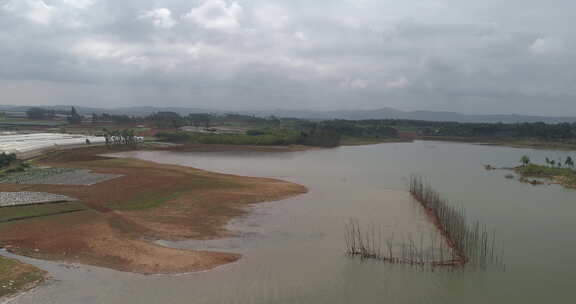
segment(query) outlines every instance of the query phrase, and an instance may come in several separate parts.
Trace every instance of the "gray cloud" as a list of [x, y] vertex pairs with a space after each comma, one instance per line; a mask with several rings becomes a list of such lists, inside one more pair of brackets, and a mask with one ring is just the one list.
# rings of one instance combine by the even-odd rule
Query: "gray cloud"
[[3, 104], [58, 104], [69, 103], [105, 106], [152, 105], [170, 105], [235, 109], [273, 109], [277, 108], [346, 109], [389, 107], [411, 110], [417, 109], [491, 113], [515, 112], [525, 114], [576, 115], [576, 74], [570, 68], [576, 59], [571, 11], [576, 8], [576, 2], [555, 0], [554, 5], [535, 0], [484, 1], [428, 0], [397, 1], [389, 0], [321, 0], [317, 1], [227, 0], [124, 0], [0, 0], [0, 85]]

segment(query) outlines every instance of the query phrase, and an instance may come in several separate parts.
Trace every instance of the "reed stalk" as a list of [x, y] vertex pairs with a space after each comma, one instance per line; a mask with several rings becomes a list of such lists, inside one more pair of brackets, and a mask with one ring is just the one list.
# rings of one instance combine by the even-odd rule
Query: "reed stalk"
[[[495, 255], [496, 239], [496, 234], [494, 230], [490, 235], [486, 226], [477, 221], [472, 224], [467, 224], [464, 207], [456, 207], [444, 198], [419, 176], [411, 176], [409, 184], [409, 191], [412, 196], [423, 208], [426, 214], [440, 233], [442, 240], [435, 242], [433, 237], [430, 245], [425, 245], [421, 235], [419, 244], [410, 236], [402, 241], [399, 250], [394, 248], [394, 242], [393, 237], [384, 240], [381, 226], [377, 235], [375, 231], [375, 227], [373, 223], [366, 227], [362, 227], [357, 219], [350, 220], [345, 226], [346, 253], [351, 256], [356, 256], [362, 259], [373, 259], [395, 264], [406, 264], [420, 266], [441, 266], [462, 267], [466, 265], [474, 265], [486, 270], [488, 265], [501, 262], [501, 258]], [[386, 245], [386, 250], [382, 250], [382, 244]]]

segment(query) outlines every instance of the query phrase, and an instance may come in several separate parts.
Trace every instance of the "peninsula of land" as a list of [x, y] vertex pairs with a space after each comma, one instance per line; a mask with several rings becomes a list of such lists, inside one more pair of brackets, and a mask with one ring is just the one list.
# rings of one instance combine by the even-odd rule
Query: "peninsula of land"
[[[240, 254], [216, 252], [184, 250], [160, 246], [154, 240], [212, 239], [232, 234], [224, 227], [231, 218], [246, 214], [248, 205], [287, 198], [308, 191], [304, 186], [275, 179], [247, 177], [209, 172], [189, 167], [161, 164], [134, 159], [101, 156], [112, 151], [104, 147], [90, 147], [49, 153], [33, 161], [34, 166], [68, 169], [80, 169], [117, 177], [91, 186], [14, 183], [1, 183], [0, 188], [3, 192], [49, 193], [75, 198], [74, 207], [66, 212], [54, 212], [54, 208], [47, 208], [43, 205], [31, 205], [7, 207], [4, 218], [0, 218], [0, 247], [14, 254], [40, 259], [90, 265], [143, 274], [173, 274], [207, 270], [240, 259]], [[33, 267], [2, 258], [0, 266], [12, 270], [0, 272], [0, 283], [11, 282], [12, 278], [24, 270], [34, 274], [26, 285], [44, 276], [43, 271], [29, 271]], [[19, 289], [15, 287], [4, 291], [5, 296]]]

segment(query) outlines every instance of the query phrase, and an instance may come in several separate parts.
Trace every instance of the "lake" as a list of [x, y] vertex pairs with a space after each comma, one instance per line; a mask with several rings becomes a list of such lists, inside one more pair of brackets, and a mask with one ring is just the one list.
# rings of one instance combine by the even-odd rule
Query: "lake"
[[[127, 152], [120, 155], [159, 162], [184, 165], [219, 172], [286, 179], [309, 187], [309, 193], [282, 201], [255, 205], [250, 215], [230, 222], [230, 229], [238, 232], [238, 237], [209, 241], [162, 242], [174, 247], [241, 252], [245, 256], [238, 262], [207, 272], [173, 276], [145, 276], [92, 267], [76, 267], [24, 258], [20, 259], [50, 271], [54, 279], [50, 283], [15, 299], [11, 303], [53, 303], [61, 304], [94, 303], [172, 303], [176, 304], [215, 303], [530, 303], [573, 303], [576, 278], [576, 192], [556, 185], [533, 186], [504, 178], [509, 171], [485, 171], [483, 165], [516, 166], [522, 155], [527, 155], [534, 161], [543, 163], [545, 158], [557, 159], [574, 153], [443, 142], [418, 141], [413, 143], [393, 143], [288, 153], [239, 152], [179, 153], [156, 151]], [[386, 234], [428, 241], [436, 238], [435, 230], [406, 191], [407, 178], [413, 173], [428, 179], [436, 189], [453, 202], [463, 206], [469, 219], [479, 220], [496, 233], [505, 266], [479, 270], [452, 271], [442, 270], [430, 271], [405, 265], [393, 265], [350, 258], [345, 255], [344, 224], [352, 218], [382, 226]]]

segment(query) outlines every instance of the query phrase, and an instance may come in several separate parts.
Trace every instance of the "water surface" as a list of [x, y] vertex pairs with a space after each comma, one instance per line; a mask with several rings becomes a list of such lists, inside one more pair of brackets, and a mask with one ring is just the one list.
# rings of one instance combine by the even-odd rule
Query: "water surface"
[[[252, 303], [539, 303], [552, 300], [557, 303], [572, 303], [576, 269], [576, 191], [566, 190], [558, 186], [532, 186], [503, 178], [507, 171], [485, 171], [481, 165], [514, 166], [525, 153], [536, 161], [567, 156], [568, 152], [523, 149], [455, 143], [415, 142], [352, 147], [289, 153], [222, 152], [214, 153], [130, 152], [122, 155], [160, 162], [185, 165], [213, 171], [245, 175], [281, 178], [306, 185], [311, 192], [283, 201], [256, 205], [250, 216], [232, 221], [231, 228], [239, 231], [239, 237], [205, 242], [191, 241], [165, 244], [178, 247], [242, 252], [245, 256], [239, 262], [208, 272], [177, 276], [144, 276], [91, 267], [72, 268], [49, 262], [25, 260], [50, 271], [56, 279], [48, 285], [15, 299], [14, 303]], [[344, 223], [350, 218], [356, 218], [365, 223], [374, 222], [384, 226], [388, 234], [433, 237], [433, 229], [405, 191], [407, 177], [413, 173], [427, 177], [437, 189], [450, 199], [463, 205], [470, 219], [479, 219], [496, 232], [504, 247], [505, 270], [451, 272], [445, 271], [422, 271], [417, 268], [348, 259], [344, 254]]]

